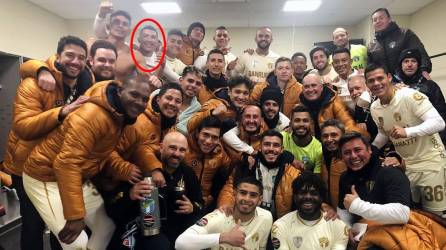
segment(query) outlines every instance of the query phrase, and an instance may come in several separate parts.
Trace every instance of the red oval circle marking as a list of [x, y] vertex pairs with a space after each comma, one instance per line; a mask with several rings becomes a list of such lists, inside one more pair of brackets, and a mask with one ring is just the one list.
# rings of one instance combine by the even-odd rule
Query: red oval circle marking
[[[164, 60], [166, 53], [167, 49], [166, 48], [166, 38], [164, 30], [160, 24], [159, 22], [154, 19], [150, 18], [145, 18], [140, 20], [134, 28], [133, 28], [130, 41], [130, 49], [131, 57], [133, 61], [137, 68], [144, 72], [150, 73], [158, 69], [161, 65], [161, 64]], [[157, 65], [155, 67], [149, 68], [145, 68], [144, 66], [140, 65], [136, 59], [133, 48], [133, 43], [135, 36], [136, 31], [137, 31], [139, 26], [145, 22], [153, 22], [158, 28], [161, 32], [163, 41], [163, 48], [161, 58]]]

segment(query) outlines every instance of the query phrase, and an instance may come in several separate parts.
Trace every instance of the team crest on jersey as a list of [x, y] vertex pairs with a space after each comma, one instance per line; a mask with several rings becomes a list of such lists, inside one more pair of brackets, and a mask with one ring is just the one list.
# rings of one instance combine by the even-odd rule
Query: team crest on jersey
[[272, 237], [272, 242], [274, 249], [276, 249], [280, 248], [280, 240], [274, 237], [273, 239]]
[[196, 225], [201, 226], [206, 226], [208, 224], [208, 220], [207, 219], [203, 217], [204, 218], [202, 218], [196, 222]]
[[401, 120], [401, 114], [397, 112], [395, 113], [394, 113], [393, 117], [396, 122], [400, 122]]
[[258, 242], [259, 240], [259, 235], [257, 231], [252, 237], [252, 239], [254, 242]]
[[397, 42], [393, 41], [389, 43], [388, 47], [392, 49], [395, 48], [396, 44], [396, 43]]
[[420, 101], [424, 99], [424, 96], [418, 92], [417, 92], [413, 94], [413, 99], [417, 101]]
[[344, 229], [344, 235], [347, 236], [349, 235], [349, 230], [347, 226], [345, 226]]
[[273, 69], [274, 67], [274, 63], [268, 63], [268, 67], [269, 69]]
[[321, 237], [323, 238], [319, 238], [319, 241], [318, 239], [320, 246], [320, 247], [324, 248], [329, 246], [329, 241], [327, 237]]
[[300, 236], [297, 236], [293, 238], [293, 243], [296, 248], [300, 248], [302, 244], [303, 240], [304, 239]]

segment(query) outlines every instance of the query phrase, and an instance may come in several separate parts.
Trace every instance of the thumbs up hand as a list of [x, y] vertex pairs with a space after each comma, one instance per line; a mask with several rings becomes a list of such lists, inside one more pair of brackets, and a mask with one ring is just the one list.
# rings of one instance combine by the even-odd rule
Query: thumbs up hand
[[240, 225], [241, 223], [240, 218], [237, 223], [231, 231], [223, 233], [220, 234], [220, 238], [219, 243], [223, 243], [231, 245], [231, 246], [244, 248], [245, 239], [246, 235], [243, 231], [240, 230]]
[[351, 194], [347, 194], [345, 195], [343, 203], [345, 208], [346, 208], [348, 211], [353, 201], [357, 198], [359, 198], [359, 196], [356, 191], [354, 185], [352, 185], [351, 190]]

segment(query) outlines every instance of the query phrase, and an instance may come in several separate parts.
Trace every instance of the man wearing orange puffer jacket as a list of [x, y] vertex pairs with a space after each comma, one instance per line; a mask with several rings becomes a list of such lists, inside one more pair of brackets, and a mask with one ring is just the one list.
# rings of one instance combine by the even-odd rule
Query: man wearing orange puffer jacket
[[[38, 86], [37, 77], [27, 77], [22, 80], [18, 87], [14, 103], [14, 109], [13, 126], [8, 136], [8, 143], [3, 165], [7, 173], [11, 174], [13, 186], [17, 191], [20, 201], [20, 210], [22, 221], [21, 245], [22, 249], [43, 249], [43, 240], [42, 236], [45, 225], [23, 189], [22, 178], [22, 166], [35, 144], [59, 125], [65, 116], [88, 99], [83, 97], [79, 98], [92, 84], [92, 78], [90, 72], [85, 69], [87, 50], [86, 43], [77, 37], [67, 36], [61, 38], [58, 43], [56, 56], [47, 61], [49, 69], [56, 79], [57, 83], [54, 90], [48, 93]], [[57, 241], [51, 243], [56, 248]]]
[[299, 97], [302, 91], [302, 85], [295, 80], [290, 59], [285, 57], [279, 57], [275, 63], [275, 70], [268, 75], [265, 82], [255, 85], [250, 97], [251, 101], [259, 104], [262, 93], [265, 88], [270, 87], [276, 87], [280, 88], [284, 100], [280, 108], [280, 112], [284, 113], [289, 119], [292, 114], [292, 110], [300, 101]]
[[215, 207], [215, 201], [218, 197], [218, 193], [224, 184], [229, 173], [231, 161], [225, 152], [221, 144], [221, 122], [217, 117], [209, 116], [204, 119], [196, 130], [190, 133], [188, 137], [189, 150], [186, 155], [185, 159], [185, 163], [193, 169], [200, 183], [205, 204], [205, 208], [208, 211], [212, 211]]
[[[63, 249], [105, 249], [114, 230], [114, 226], [110, 219], [105, 215], [102, 198], [98, 195], [96, 190], [89, 180], [101, 170], [108, 156], [116, 145], [125, 125], [134, 123], [138, 115], [144, 111], [150, 94], [150, 85], [139, 78], [133, 76], [125, 79], [121, 85], [114, 82], [106, 82], [98, 83], [87, 91], [88, 101], [67, 117], [62, 124], [50, 133], [38, 144], [34, 148], [23, 166], [23, 184], [27, 194], [42, 218], [52, 232], [57, 235]], [[83, 230], [86, 222], [92, 232], [90, 240]]]

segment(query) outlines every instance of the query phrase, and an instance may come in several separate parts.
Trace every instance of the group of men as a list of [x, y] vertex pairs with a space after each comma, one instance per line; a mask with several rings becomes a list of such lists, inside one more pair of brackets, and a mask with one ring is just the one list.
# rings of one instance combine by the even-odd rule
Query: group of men
[[[20, 67], [21, 80], [15, 97], [13, 122], [1, 170], [9, 174], [20, 199], [22, 222], [21, 249], [43, 249], [42, 235], [46, 227], [51, 230], [51, 249], [347, 249], [393, 249], [398, 245], [402, 249], [441, 249], [446, 247], [446, 152], [444, 146], [446, 103], [438, 85], [430, 79], [431, 63], [422, 43], [412, 31], [398, 27], [385, 8], [376, 9], [371, 16], [376, 38], [367, 46], [350, 44], [348, 31], [340, 27], [333, 31], [333, 42], [337, 48], [332, 54], [322, 47], [315, 47], [309, 53], [314, 70], [307, 69], [307, 56], [299, 51], [290, 57], [280, 56], [269, 49], [273, 39], [272, 28], [260, 27], [255, 34], [256, 47], [237, 57], [229, 51], [230, 32], [222, 25], [214, 31], [215, 48], [209, 51], [199, 48], [205, 34], [205, 26], [199, 22], [192, 23], [185, 34], [176, 29], [168, 31], [166, 61], [161, 62], [159, 34], [153, 26], [145, 26], [139, 31], [138, 44], [134, 46], [137, 62], [149, 68], [161, 63], [160, 70], [149, 74], [139, 71], [132, 61], [129, 45], [125, 41], [131, 30], [131, 16], [123, 10], [113, 11], [109, 2], [102, 2], [94, 26], [96, 38], [85, 42], [74, 36], [61, 37], [56, 53], [46, 61], [30, 60]], [[161, 232], [151, 236], [141, 235], [139, 201], [151, 194], [155, 187], [160, 192]], [[179, 198], [176, 194], [177, 188], [185, 191]], [[151, 175], [153, 184], [143, 179]]]

